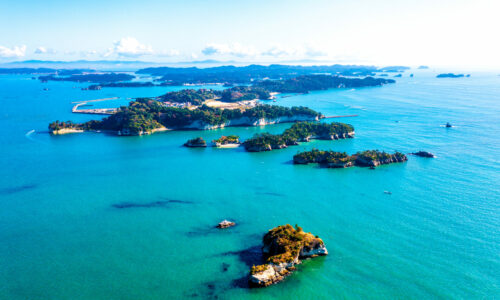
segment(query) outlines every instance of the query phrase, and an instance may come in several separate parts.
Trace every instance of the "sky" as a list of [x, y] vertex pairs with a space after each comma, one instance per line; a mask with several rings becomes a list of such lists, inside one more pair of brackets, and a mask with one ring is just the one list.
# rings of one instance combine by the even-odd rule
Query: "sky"
[[74, 1], [62, 0], [0, 0], [0, 62], [28, 60], [136, 60], [156, 62], [179, 62], [211, 59], [215, 60], [264, 63], [294, 61], [317, 61], [346, 64], [403, 65], [419, 65], [500, 68], [500, 39], [498, 35], [500, 28], [500, 0], [310, 0], [306, 1], [284, 0], [255, 0], [249, 1], [229, 0], [140, 1], [134, 0], [99, 0]]

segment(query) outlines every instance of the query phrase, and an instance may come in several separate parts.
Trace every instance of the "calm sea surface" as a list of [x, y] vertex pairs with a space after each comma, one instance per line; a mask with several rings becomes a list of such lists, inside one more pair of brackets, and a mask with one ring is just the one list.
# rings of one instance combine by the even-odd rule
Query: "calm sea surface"
[[[279, 133], [291, 125], [283, 124], [259, 128], [243, 127], [201, 132], [191, 131], [170, 132], [140, 137], [119, 137], [90, 133], [51, 137], [47, 132], [48, 123], [55, 120], [86, 121], [93, 116], [71, 114], [72, 101], [118, 96], [120, 100], [96, 103], [96, 107], [116, 106], [128, 103], [127, 97], [154, 96], [182, 87], [142, 88], [109, 88], [98, 91], [81, 91], [84, 84], [53, 82], [43, 84], [29, 76], [0, 76], [0, 299], [375, 299], [500, 299], [500, 77], [493, 73], [473, 73], [471, 78], [437, 79], [431, 71], [396, 79], [396, 84], [373, 88], [331, 90], [278, 99], [279, 106], [305, 105], [329, 115], [360, 115], [338, 120], [352, 124], [356, 131], [356, 139], [336, 141], [318, 141], [265, 153], [247, 153], [240, 149], [189, 149], [180, 146], [188, 139], [198, 136], [211, 140], [222, 135], [237, 134], [244, 139], [262, 131]], [[263, 289], [246, 289], [245, 282], [250, 266], [258, 261], [262, 235], [270, 228], [285, 223], [298, 224], [324, 240], [331, 255], [304, 262], [294, 274], [278, 285]], [[425, 150], [438, 155], [434, 160], [410, 156], [408, 162], [376, 168], [324, 169], [314, 166], [294, 166], [290, 161], [296, 152], [313, 148], [352, 152], [368, 149], [409, 152]], [[212, 228], [225, 218], [238, 222], [235, 228], [221, 231]], [[113, 205], [125, 203], [133, 205], [120, 209]], [[443, 128], [446, 122], [453, 124], [454, 128]]]

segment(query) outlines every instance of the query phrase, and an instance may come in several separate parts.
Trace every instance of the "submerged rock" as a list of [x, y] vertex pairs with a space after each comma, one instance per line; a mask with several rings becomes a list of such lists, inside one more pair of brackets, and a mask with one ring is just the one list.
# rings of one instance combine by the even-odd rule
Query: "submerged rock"
[[328, 253], [323, 241], [319, 238], [309, 233], [304, 232], [301, 227], [296, 226], [295, 228], [288, 224], [271, 229], [263, 238], [263, 245], [262, 249], [263, 253], [266, 258], [266, 263], [258, 266], [253, 266], [250, 273], [249, 283], [251, 287], [263, 287], [280, 282], [288, 275], [290, 275], [295, 269], [295, 265], [300, 264], [302, 259], [304, 259], [327, 255]]

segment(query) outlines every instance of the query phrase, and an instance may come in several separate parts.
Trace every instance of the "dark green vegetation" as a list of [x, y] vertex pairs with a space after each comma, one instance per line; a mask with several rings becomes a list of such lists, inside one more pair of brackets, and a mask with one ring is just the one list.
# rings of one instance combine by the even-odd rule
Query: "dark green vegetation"
[[314, 150], [299, 153], [293, 156], [293, 160], [294, 164], [299, 164], [318, 163], [325, 166], [330, 167], [348, 167], [352, 166], [355, 159], [354, 157], [348, 155], [344, 152], [324, 151], [313, 149]]
[[[38, 80], [45, 81], [62, 81], [83, 82], [91, 82], [100, 83], [111, 82], [128, 81], [135, 78], [135, 76], [127, 74], [117, 73], [106, 73], [104, 74], [80, 74], [65, 76], [64, 77], [51, 75], [45, 76], [40, 76]], [[62, 74], [57, 74], [60, 75]]]
[[220, 101], [227, 102], [231, 102], [249, 100], [259, 99], [263, 100], [267, 100], [271, 98], [270, 92], [267, 90], [259, 87], [245, 86], [238, 86], [227, 89], [223, 90], [220, 94]]
[[190, 103], [193, 105], [202, 105], [204, 101], [212, 99], [224, 102], [232, 102], [249, 100], [260, 99], [265, 100], [270, 99], [271, 96], [269, 92], [261, 88], [257, 88], [249, 86], [239, 86], [221, 90], [203, 89], [186, 89], [178, 91], [174, 91], [158, 97], [158, 99], [165, 102], [184, 103]]
[[241, 84], [246, 84], [250, 83], [254, 80], [261, 80], [267, 78], [275, 79], [296, 77], [302, 75], [319, 74], [317, 73], [330, 74], [334, 74], [346, 76], [363, 76], [372, 75], [378, 70], [377, 67], [371, 66], [343, 65], [319, 66], [301, 66], [279, 65], [261, 66], [263, 65], [251, 65], [243, 67], [226, 66], [207, 68], [184, 68], [162, 67], [141, 69], [136, 72], [138, 74], [147, 74], [155, 76], [162, 76], [160, 81], [169, 81], [185, 83], [218, 83]]
[[324, 245], [324, 242], [319, 238], [309, 233], [304, 232], [302, 228], [296, 225], [295, 228], [289, 224], [285, 225], [282, 225], [272, 229], [264, 235], [263, 240], [264, 247], [268, 249], [266, 262], [268, 263], [279, 264], [285, 262], [287, 263], [292, 262], [299, 257], [301, 249], [306, 246], [310, 248], [317, 248], [318, 245]]
[[203, 104], [203, 102], [207, 100], [216, 98], [217, 92], [213, 90], [209, 89], [197, 89], [199, 90], [191, 89], [186, 89], [179, 91], [173, 91], [163, 95], [158, 98], [161, 101], [165, 102], [184, 103], [190, 103], [193, 105], [199, 105]]
[[312, 139], [323, 139], [330, 140], [347, 138], [352, 137], [354, 130], [353, 126], [348, 124], [340, 123], [303, 122], [297, 122], [292, 125], [292, 127], [286, 130], [281, 134], [268, 134], [270, 133], [257, 134], [252, 138], [245, 141], [243, 145], [247, 151], [254, 152], [268, 151], [285, 148], [288, 146], [298, 145], [298, 142], [306, 142]]
[[191, 139], [187, 141], [184, 145], [184, 146], [189, 147], [207, 147], [207, 143], [206, 142], [203, 138], [199, 137], [196, 138], [192, 139]]
[[377, 161], [381, 162], [387, 161], [391, 162], [390, 160], [397, 160], [392, 162], [407, 161], [407, 157], [403, 153], [397, 152], [390, 154], [383, 151], [375, 150], [365, 150], [367, 151], [362, 151], [355, 154], [356, 158], [356, 165], [362, 165], [368, 162], [368, 165], [372, 165], [372, 163]]
[[[125, 107], [120, 107], [115, 114], [105, 118], [101, 121], [91, 121], [77, 125], [86, 130], [105, 130], [116, 131], [123, 135], [138, 135], [150, 132], [157, 128], [165, 127], [173, 129], [206, 129], [224, 125], [252, 125], [260, 119], [273, 119], [287, 117], [303, 117], [313, 119], [319, 118], [321, 114], [315, 111], [305, 107], [294, 107], [290, 108], [278, 106], [266, 105], [261, 105], [245, 110], [235, 109], [231, 110], [227, 109], [212, 108], [204, 105], [192, 110], [185, 108], [168, 107], [156, 100], [144, 98], [130, 102], [129, 106]], [[231, 124], [231, 121], [237, 121], [238, 119], [242, 121]]]
[[447, 73], [443, 73], [445, 74], [440, 74], [435, 77], [438, 78], [460, 78], [466, 76], [463, 74], [459, 74]]
[[294, 78], [283, 80], [266, 80], [255, 83], [254, 86], [262, 88], [271, 92], [290, 93], [305, 93], [316, 90], [324, 90], [332, 88], [350, 88], [372, 86], [379, 86], [390, 83], [394, 83], [395, 81], [391, 79], [376, 78], [370, 77], [366, 77], [362, 79], [358, 78], [348, 78], [339, 76], [323, 75], [305, 75]]
[[344, 152], [324, 151], [313, 149], [314, 150], [299, 153], [294, 156], [293, 159], [294, 164], [301, 164], [318, 163], [325, 167], [334, 168], [342, 168], [349, 167], [354, 165], [364, 167], [375, 167], [379, 165], [407, 161], [407, 156], [399, 152], [392, 154], [375, 150], [368, 150], [359, 152], [351, 156], [348, 155]]

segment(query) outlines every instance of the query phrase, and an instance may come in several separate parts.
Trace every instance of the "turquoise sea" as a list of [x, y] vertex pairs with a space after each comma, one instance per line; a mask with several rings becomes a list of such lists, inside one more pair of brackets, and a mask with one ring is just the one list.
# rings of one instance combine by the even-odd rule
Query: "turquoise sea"
[[[396, 84], [372, 88], [330, 90], [278, 99], [279, 106], [306, 105], [327, 115], [360, 115], [356, 117], [335, 120], [353, 124], [357, 138], [338, 141], [318, 141], [265, 153], [248, 153], [240, 149], [190, 149], [180, 146], [189, 138], [201, 136], [208, 140], [227, 134], [238, 134], [244, 139], [260, 131], [280, 132], [291, 125], [282, 124], [258, 128], [242, 127], [202, 132], [190, 131], [169, 132], [140, 137], [119, 137], [93, 133], [53, 136], [47, 133], [47, 123], [56, 120], [88, 121], [92, 116], [70, 114], [73, 101], [119, 96], [121, 100], [98, 103], [102, 107], [127, 103], [127, 97], [154, 96], [182, 87], [142, 88], [109, 88], [98, 91], [82, 91], [83, 84], [57, 82], [41, 83], [30, 76], [0, 75], [0, 299], [376, 299], [500, 299], [500, 77], [495, 73], [473, 73], [471, 78], [436, 79], [434, 71], [420, 72], [414, 70], [415, 78], [398, 78]], [[245, 282], [250, 266], [258, 261], [262, 235], [270, 228], [285, 223], [298, 224], [324, 240], [331, 255], [307, 261], [282, 283], [263, 289], [246, 289]], [[291, 157], [299, 151], [313, 148], [353, 152], [368, 149], [409, 152], [425, 150], [438, 155], [434, 160], [410, 156], [408, 162], [376, 168], [324, 169], [314, 166], [293, 166]], [[212, 228], [225, 218], [237, 221], [237, 226], [226, 231]], [[446, 122], [453, 124], [454, 128], [443, 128]]]

